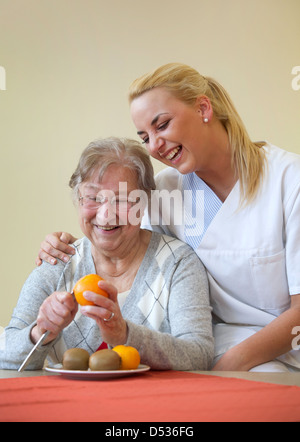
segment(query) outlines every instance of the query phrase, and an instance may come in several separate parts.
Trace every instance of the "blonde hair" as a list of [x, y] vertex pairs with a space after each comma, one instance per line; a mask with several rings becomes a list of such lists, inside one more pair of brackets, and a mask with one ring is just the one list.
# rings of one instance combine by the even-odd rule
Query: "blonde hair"
[[178, 99], [189, 105], [193, 105], [196, 101], [197, 97], [204, 95], [209, 98], [212, 106], [215, 117], [222, 123], [227, 132], [232, 154], [232, 163], [237, 175], [240, 179], [241, 195], [241, 203], [252, 201], [256, 195], [263, 177], [265, 165], [265, 151], [261, 148], [267, 143], [263, 142], [252, 142], [240, 117], [231, 99], [225, 89], [216, 81], [212, 78], [203, 76], [197, 71], [191, 67], [180, 63], [169, 63], [139, 78], [132, 83], [129, 90], [129, 99], [130, 103], [136, 98], [148, 91], [157, 87], [164, 87]]

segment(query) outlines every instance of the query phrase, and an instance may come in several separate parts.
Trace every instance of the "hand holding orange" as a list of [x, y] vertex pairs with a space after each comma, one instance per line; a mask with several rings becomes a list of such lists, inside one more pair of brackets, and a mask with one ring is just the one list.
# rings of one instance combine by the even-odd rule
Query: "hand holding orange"
[[99, 294], [108, 298], [109, 296], [106, 291], [102, 290], [98, 285], [98, 282], [104, 279], [95, 274], [91, 274], [85, 276], [78, 281], [73, 288], [73, 292], [77, 302], [82, 306], [92, 305], [92, 306], [96, 305], [94, 303], [85, 299], [83, 295], [84, 292], [89, 291]]

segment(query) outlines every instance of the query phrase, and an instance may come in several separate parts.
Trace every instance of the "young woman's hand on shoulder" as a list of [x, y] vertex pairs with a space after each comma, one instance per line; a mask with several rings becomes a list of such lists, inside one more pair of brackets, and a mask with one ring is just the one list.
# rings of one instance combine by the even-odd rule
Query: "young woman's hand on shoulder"
[[75, 249], [69, 245], [75, 242], [77, 239], [70, 234], [65, 232], [54, 232], [53, 234], [48, 234], [44, 240], [41, 244], [39, 252], [35, 262], [37, 266], [41, 265], [43, 260], [53, 265], [57, 264], [57, 259], [61, 259], [64, 263], [69, 261], [69, 255], [75, 255]]

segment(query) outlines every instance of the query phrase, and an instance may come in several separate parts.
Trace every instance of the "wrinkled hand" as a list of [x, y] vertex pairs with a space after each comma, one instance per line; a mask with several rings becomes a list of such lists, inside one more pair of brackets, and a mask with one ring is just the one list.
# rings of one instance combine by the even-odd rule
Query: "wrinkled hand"
[[34, 345], [46, 330], [51, 332], [44, 342], [44, 345], [55, 339], [61, 332], [65, 328], [72, 322], [78, 310], [78, 305], [71, 294], [67, 292], [55, 292], [45, 300], [40, 308], [37, 320], [37, 325], [31, 330], [31, 339]]
[[[117, 298], [118, 296], [118, 290], [111, 284], [101, 280], [98, 284], [101, 289], [105, 290], [108, 294], [109, 298], [97, 294], [93, 292], [84, 292], [84, 297], [88, 300], [93, 302], [96, 306], [87, 306], [81, 307], [81, 313], [86, 316], [95, 320], [100, 330], [104, 342], [112, 346], [126, 344], [128, 331], [127, 328], [127, 324], [122, 315], [120, 309]], [[110, 321], [111, 317], [113, 313], [113, 317]], [[107, 323], [105, 319], [109, 321]]]
[[77, 240], [71, 234], [64, 232], [54, 232], [54, 233], [47, 235], [45, 239], [41, 244], [39, 252], [35, 262], [37, 266], [41, 265], [43, 260], [53, 265], [57, 264], [57, 258], [65, 262], [69, 261], [69, 255], [74, 255], [75, 251], [73, 247], [68, 246]]

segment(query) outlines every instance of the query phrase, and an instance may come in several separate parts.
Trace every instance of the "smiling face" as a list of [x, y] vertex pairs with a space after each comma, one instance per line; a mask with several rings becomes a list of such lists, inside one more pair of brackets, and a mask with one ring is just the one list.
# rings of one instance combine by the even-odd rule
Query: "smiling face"
[[195, 105], [189, 106], [177, 98], [164, 88], [155, 88], [146, 92], [133, 100], [131, 104], [131, 115], [139, 136], [140, 136], [151, 155], [151, 156], [167, 165], [177, 169], [183, 174], [195, 172], [203, 168], [211, 153], [209, 151], [209, 135], [208, 126], [204, 121], [204, 117], [210, 121], [212, 117], [212, 112], [209, 100], [204, 96], [197, 99]]
[[[136, 173], [129, 169], [118, 165], [112, 165], [107, 168], [100, 183], [99, 181], [97, 169], [93, 174], [88, 181], [84, 182], [80, 185], [79, 191], [80, 197], [89, 198], [90, 202], [98, 198], [103, 201], [98, 208], [90, 208], [85, 203], [79, 204], [79, 220], [82, 231], [89, 239], [94, 247], [94, 251], [102, 251], [112, 253], [117, 252], [121, 249], [126, 248], [130, 242], [138, 240], [140, 229], [140, 224], [133, 225], [129, 223], [129, 215], [130, 203], [126, 211], [124, 201], [130, 194], [138, 188], [137, 177]], [[126, 188], [126, 194], [122, 191]]]

